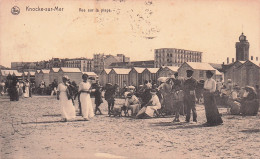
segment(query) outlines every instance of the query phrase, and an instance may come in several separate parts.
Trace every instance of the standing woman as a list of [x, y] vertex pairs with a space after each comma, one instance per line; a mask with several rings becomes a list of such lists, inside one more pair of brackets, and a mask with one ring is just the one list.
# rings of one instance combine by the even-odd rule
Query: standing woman
[[211, 71], [207, 71], [206, 73], [207, 79], [204, 84], [204, 93], [203, 91], [204, 101], [205, 109], [207, 121], [206, 125], [209, 126], [213, 126], [222, 124], [223, 122], [220, 115], [217, 107], [215, 98], [214, 93], [216, 90], [216, 82], [213, 78], [212, 80], [213, 73]]
[[24, 85], [25, 88], [24, 95], [25, 98], [28, 98], [29, 97], [30, 85], [29, 81], [27, 78]]
[[83, 82], [80, 83], [79, 86], [80, 99], [81, 105], [82, 115], [85, 120], [89, 120], [90, 118], [94, 117], [94, 113], [92, 105], [92, 102], [90, 97], [91, 89], [91, 85], [89, 81], [88, 80], [88, 76], [87, 74], [83, 74], [82, 76]]
[[68, 80], [68, 76], [63, 76], [62, 80], [63, 82], [58, 85], [57, 92], [57, 99], [60, 100], [61, 109], [62, 113], [62, 121], [66, 121], [75, 118], [76, 114], [75, 111], [75, 107], [73, 105], [70, 95], [68, 91], [68, 86], [67, 82]]

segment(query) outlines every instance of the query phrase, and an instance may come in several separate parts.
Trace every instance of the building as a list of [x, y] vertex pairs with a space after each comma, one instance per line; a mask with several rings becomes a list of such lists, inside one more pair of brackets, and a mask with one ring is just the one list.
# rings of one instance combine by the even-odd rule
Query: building
[[179, 67], [175, 66], [163, 66], [159, 69], [158, 73], [158, 77], [169, 77], [173, 76], [176, 72], [178, 72]]
[[49, 79], [50, 83], [54, 82], [54, 79], [57, 83], [58, 82], [59, 74], [58, 73], [60, 68], [51, 68], [49, 74]]
[[[207, 79], [206, 75], [206, 71], [209, 70], [213, 72], [214, 73], [213, 78], [214, 79], [216, 80], [220, 78], [219, 75], [220, 74], [222, 78], [222, 75], [215, 69], [209, 64], [207, 63], [189, 62], [185, 62], [179, 67], [178, 72], [179, 76], [185, 78], [187, 77], [187, 75], [186, 71], [189, 70], [193, 70], [193, 78], [199, 81], [200, 80], [205, 80]], [[217, 73], [217, 78], [216, 76]]]
[[100, 73], [99, 77], [99, 81], [101, 86], [105, 86], [105, 84], [109, 82], [109, 74], [112, 69], [105, 69]]
[[129, 62], [130, 60], [130, 58], [129, 57], [125, 57], [125, 55], [121, 54], [117, 54], [117, 56], [110, 55], [98, 54], [94, 54], [94, 59], [93, 57], [94, 63], [94, 72], [98, 74], [99, 74], [105, 69], [109, 68], [109, 67], [112, 63], [119, 62]]
[[78, 86], [81, 81], [82, 83], [82, 73], [79, 68], [73, 68], [61, 67], [58, 72], [58, 83], [61, 83], [62, 81], [62, 77], [65, 75], [67, 75], [69, 78], [72, 83], [74, 81]]
[[28, 77], [28, 73], [30, 72], [25, 72], [25, 70], [22, 74], [22, 79], [24, 80], [28, 79], [29, 81]]
[[131, 68], [136, 67], [149, 68], [153, 68], [154, 66], [154, 60], [150, 60], [146, 61], [139, 61], [123, 62], [115, 62], [110, 64], [109, 68]]
[[145, 69], [146, 68], [137, 67], [133, 67], [129, 73], [129, 81], [130, 85], [136, 86], [136, 87], [143, 84], [142, 75], [142, 74]]
[[74, 68], [78, 68], [83, 72], [92, 72], [94, 67], [94, 63], [93, 59], [81, 58], [77, 58], [73, 59], [65, 59], [64, 66], [65, 67]]
[[89, 78], [90, 77], [92, 77], [96, 79], [94, 80], [98, 80], [99, 76], [96, 76], [98, 75], [94, 72], [82, 72], [83, 74], [87, 74]]
[[19, 72], [16, 70], [7, 70], [1, 69], [0, 74], [0, 83], [3, 79], [5, 81], [7, 76], [10, 74], [11, 75], [15, 74], [13, 73], [17, 74]]
[[38, 87], [41, 81], [40, 74], [39, 74], [41, 70], [36, 70], [35, 73], [35, 81], [36, 87]]
[[148, 82], [150, 80], [156, 82], [157, 82], [158, 76], [158, 74], [159, 68], [146, 68], [142, 73], [142, 85], [146, 79]]
[[44, 81], [46, 86], [49, 86], [50, 83], [51, 85], [49, 77], [50, 70], [44, 69], [40, 70], [41, 71], [37, 74], [39, 75], [36, 77], [40, 79], [36, 80], [40, 82], [36, 84], [39, 84], [35, 86], [38, 86], [42, 80], [43, 81]]
[[11, 62], [11, 69], [21, 71], [29, 70], [33, 70], [36, 69], [37, 64], [35, 63], [37, 62]]
[[65, 63], [65, 59], [55, 58], [53, 58], [49, 60], [46, 64], [46, 68], [50, 69], [53, 68], [57, 68], [64, 67]]
[[250, 45], [247, 39], [246, 40], [246, 36], [242, 33], [239, 38], [239, 42], [236, 42], [236, 46], [235, 44], [236, 50], [236, 61], [245, 61], [249, 60], [249, 47]]
[[35, 72], [33, 71], [29, 71], [28, 73], [28, 77], [29, 81], [35, 83]]
[[249, 60], [238, 66], [235, 70], [235, 79], [236, 79], [234, 84], [236, 84], [242, 87], [244, 87], [248, 85], [251, 86], [255, 87], [256, 85], [260, 86], [260, 67], [259, 63], [253, 62], [255, 61], [249, 61]]
[[179, 66], [185, 62], [202, 62], [202, 52], [188, 50], [172, 48], [163, 48], [159, 49], [155, 49], [154, 60], [155, 58], [154, 67], [169, 66]]
[[131, 69], [123, 69], [119, 68], [115, 68], [111, 70], [109, 74], [109, 81], [112, 85], [117, 84], [119, 85], [119, 88], [123, 88], [126, 84], [128, 87], [129, 83], [129, 71], [130, 73]]
[[238, 67], [242, 65], [242, 64], [246, 62], [247, 61], [236, 61], [227, 65], [224, 65], [224, 83], [227, 84], [228, 80], [230, 80], [234, 83], [235, 83], [239, 82], [237, 81], [240, 77], [239, 78], [237, 73], [236, 75], [236, 71]]

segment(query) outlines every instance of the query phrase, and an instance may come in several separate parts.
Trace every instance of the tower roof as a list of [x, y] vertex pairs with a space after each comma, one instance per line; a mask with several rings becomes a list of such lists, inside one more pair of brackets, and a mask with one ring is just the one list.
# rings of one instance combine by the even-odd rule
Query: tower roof
[[242, 33], [239, 37], [239, 41], [247, 41], [246, 38], [246, 37], [243, 32]]

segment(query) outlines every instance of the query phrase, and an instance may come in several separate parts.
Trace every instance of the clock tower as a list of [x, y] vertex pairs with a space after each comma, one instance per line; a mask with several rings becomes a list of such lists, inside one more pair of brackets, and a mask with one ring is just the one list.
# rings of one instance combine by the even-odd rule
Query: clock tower
[[236, 61], [245, 61], [249, 60], [249, 48], [250, 44], [249, 43], [246, 39], [246, 37], [243, 33], [243, 31], [239, 38], [239, 42], [236, 42]]

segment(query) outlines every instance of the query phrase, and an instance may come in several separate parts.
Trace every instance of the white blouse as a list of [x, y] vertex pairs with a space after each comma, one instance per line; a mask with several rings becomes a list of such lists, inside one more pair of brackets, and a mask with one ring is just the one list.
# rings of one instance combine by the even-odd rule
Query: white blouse
[[214, 79], [210, 78], [211, 79], [207, 79], [204, 84], [204, 89], [208, 90], [212, 93], [216, 91], [216, 81]]

